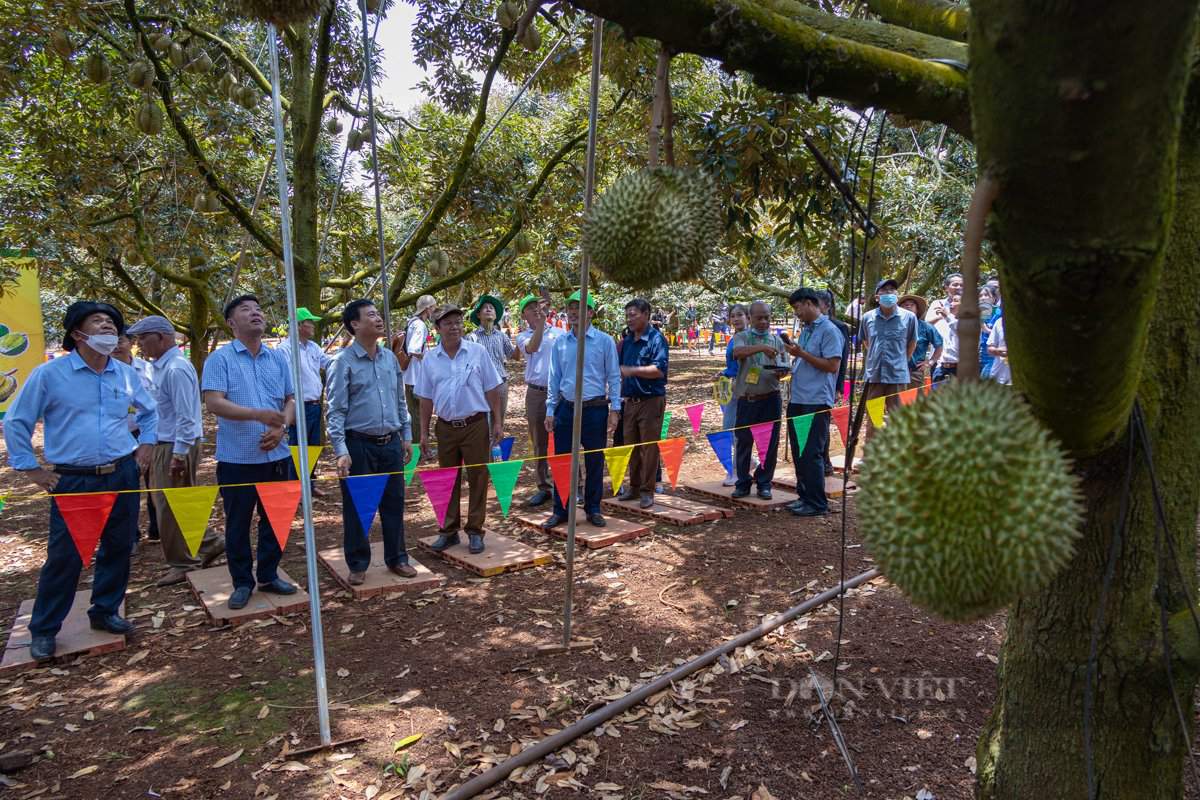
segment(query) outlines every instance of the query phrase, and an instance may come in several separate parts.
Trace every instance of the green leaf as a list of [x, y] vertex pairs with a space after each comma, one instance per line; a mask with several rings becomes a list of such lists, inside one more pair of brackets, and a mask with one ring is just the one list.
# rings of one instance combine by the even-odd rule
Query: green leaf
[[423, 736], [423, 734], [418, 733], [405, 738], [395, 743], [393, 750], [394, 753], [399, 751], [411, 745], [420, 740]]

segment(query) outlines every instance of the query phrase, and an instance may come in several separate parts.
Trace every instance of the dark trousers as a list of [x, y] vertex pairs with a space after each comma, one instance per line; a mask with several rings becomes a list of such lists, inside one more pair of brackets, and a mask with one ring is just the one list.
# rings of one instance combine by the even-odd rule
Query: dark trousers
[[[146, 506], [149, 520], [148, 531], [148, 538], [151, 540], [159, 540], [160, 536], [157, 520], [157, 512], [155, 500], [155, 493], [151, 492], [145, 492]], [[148, 471], [142, 478], [144, 488], [151, 489], [151, 473]], [[135, 532], [135, 540], [140, 537], [140, 529], [136, 517], [134, 522]], [[136, 430], [131, 432], [135, 439], [140, 438], [140, 430]]]
[[957, 364], [951, 364], [949, 365], [938, 365], [934, 370], [932, 377], [932, 383], [939, 383], [949, 379], [951, 376], [955, 376], [957, 372]]
[[[319, 401], [305, 401], [304, 406], [306, 422], [307, 445], [312, 446], [322, 445], [322, 405]], [[288, 427], [288, 441], [290, 446], [298, 446], [298, 432], [294, 423]], [[310, 467], [310, 478], [315, 472], [315, 462]]]
[[656, 476], [659, 464], [659, 452], [656, 444], [661, 437], [665, 406], [665, 396], [657, 395], [638, 398], [626, 398], [620, 420], [623, 433], [623, 443], [634, 445], [628, 469], [630, 490], [648, 494], [655, 490]]
[[[752, 403], [745, 395], [738, 398], [735, 438], [735, 462], [737, 482], [735, 486], [736, 490], [748, 490], [752, 482], [760, 489], [770, 489], [776, 465], [779, 436], [779, 422], [782, 410], [781, 394], [773, 393], [762, 399]], [[753, 435], [747, 426], [771, 421], [775, 423], [771, 429], [770, 442], [766, 453], [760, 455], [762, 463], [751, 473], [750, 467], [754, 442]]]
[[[247, 484], [294, 479], [294, 470], [290, 458], [259, 464], [242, 464], [218, 461], [216, 473], [226, 517], [226, 554], [234, 588], [255, 588], [255, 577], [260, 585], [277, 579], [282, 552], [260, 500], [255, 486], [230, 486], [226, 484]], [[250, 527], [253, 514], [256, 508], [259, 516], [257, 554], [257, 565], [250, 545]]]
[[[404, 483], [402, 474], [391, 474], [388, 479], [377, 512], [383, 536], [385, 564], [389, 568], [408, 561], [404, 540]], [[347, 435], [345, 443], [351, 457], [350, 475], [378, 474], [391, 472], [400, 473], [404, 470], [403, 446], [399, 437], [395, 435], [388, 444], [381, 445]], [[363, 531], [359, 516], [344, 479], [341, 484], [344, 531], [343, 543], [346, 562], [351, 572], [365, 572], [371, 561], [371, 549], [368, 532]]]
[[789, 403], [787, 407], [788, 418], [815, 413], [805, 442], [798, 442], [795, 429], [789, 421], [788, 434], [793, 454], [796, 474], [796, 490], [802, 503], [815, 510], [828, 511], [828, 505], [825, 490], [825, 471], [824, 456], [829, 443], [830, 406], [821, 404], [805, 404]]
[[[607, 406], [586, 407], [582, 409], [581, 430], [581, 449], [596, 451], [583, 454], [584, 478], [584, 500], [583, 509], [586, 514], [599, 513], [603, 489], [604, 456], [601, 450], [606, 447], [608, 410]], [[554, 434], [558, 455], [569, 453], [568, 443], [572, 442], [572, 433], [574, 409], [571, 405], [560, 401], [555, 410], [555, 425]], [[564, 517], [567, 513], [566, 506], [556, 484], [554, 495], [554, 514]]]
[[[72, 606], [83, 563], [56, 502], [52, 502], [51, 507], [46, 559], [41, 570], [29, 629], [32, 636], [57, 635]], [[137, 526], [141, 494], [118, 494], [104, 528], [94, 558], [94, 578], [89, 616], [97, 618], [117, 613], [125, 596], [129, 576], [131, 552], [138, 536]], [[130, 490], [139, 489], [139, 470], [135, 460], [128, 459], [109, 475], [61, 475], [53, 494]]]

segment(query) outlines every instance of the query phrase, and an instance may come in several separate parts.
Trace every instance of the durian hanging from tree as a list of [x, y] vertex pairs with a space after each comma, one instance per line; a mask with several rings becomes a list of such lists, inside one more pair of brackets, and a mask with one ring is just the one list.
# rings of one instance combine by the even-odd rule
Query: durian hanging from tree
[[232, 4], [237, 14], [246, 18], [270, 23], [278, 27], [283, 27], [296, 23], [306, 22], [327, 11], [332, 0], [233, 0]]

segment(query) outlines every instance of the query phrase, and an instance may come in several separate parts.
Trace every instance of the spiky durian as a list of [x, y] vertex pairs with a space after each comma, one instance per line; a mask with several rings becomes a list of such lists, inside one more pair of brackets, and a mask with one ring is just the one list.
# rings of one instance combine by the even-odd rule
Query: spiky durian
[[187, 55], [183, 45], [177, 42], [172, 42], [168, 49], [168, 60], [172, 67], [177, 69], [181, 69], [187, 64]]
[[365, 0], [365, 7], [368, 14], [375, 14], [379, 12], [383, 5], [383, 0]]
[[341, 133], [343, 129], [342, 123], [335, 117], [331, 117], [326, 123], [325, 128], [328, 133], [335, 136]]
[[511, 0], [503, 0], [496, 9], [496, 18], [497, 22], [502, 28], [507, 29], [512, 28], [519, 19], [520, 13], [518, 6]]
[[148, 63], [138, 61], [131, 64], [128, 69], [127, 74], [127, 82], [133, 87], [139, 89], [146, 89], [148, 77], [151, 87], [153, 79], [152, 72]]
[[538, 28], [531, 22], [525, 30], [523, 36], [519, 37], [519, 43], [529, 51], [534, 52], [540, 49], [542, 42], [542, 37]]
[[630, 288], [644, 289], [675, 281], [691, 280], [697, 276], [707, 261], [723, 230], [720, 202], [711, 179], [696, 168], [650, 167], [624, 176], [602, 197], [585, 219], [583, 231], [583, 245], [595, 265], [611, 279]]
[[103, 55], [99, 51], [94, 51], [86, 57], [83, 66], [83, 73], [90, 82], [97, 85], [101, 85], [107, 83], [111, 78], [111, 69]]
[[918, 605], [949, 620], [966, 621], [988, 614], [1045, 585], [1071, 556], [1083, 513], [1078, 484], [1066, 456], [1015, 390], [992, 382], [952, 380], [947, 386], [889, 412], [886, 426], [869, 445], [863, 465], [856, 503], [862, 537], [885, 575]]
[[237, 90], [236, 102], [243, 108], [249, 110], [255, 109], [258, 104], [258, 93], [255, 87], [244, 85]]
[[431, 248], [426, 251], [426, 258], [427, 268], [434, 277], [443, 276], [449, 273], [451, 266], [449, 256], [442, 248]]
[[74, 44], [68, 34], [61, 30], [55, 30], [50, 36], [48, 42], [49, 48], [56, 54], [65, 61], [70, 59], [74, 55], [75, 49]]
[[513, 241], [514, 250], [519, 255], [523, 255], [532, 251], [533, 247], [531, 239], [527, 233], [522, 230], [515, 237]]
[[147, 135], [157, 135], [161, 133], [163, 128], [163, 113], [155, 103], [151, 102], [142, 106], [138, 111], [135, 117], [135, 124], [139, 131]]
[[352, 152], [358, 152], [367, 139], [367, 136], [360, 130], [351, 130], [347, 137], [346, 148]]
[[279, 27], [307, 21], [318, 16], [328, 8], [330, 0], [233, 0], [233, 6], [236, 12], [242, 16], [271, 23]]

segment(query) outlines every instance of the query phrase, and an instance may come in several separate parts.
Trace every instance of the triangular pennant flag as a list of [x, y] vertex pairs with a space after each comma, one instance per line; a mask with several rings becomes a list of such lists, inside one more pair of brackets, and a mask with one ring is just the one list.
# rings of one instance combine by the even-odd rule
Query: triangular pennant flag
[[722, 465], [728, 474], [732, 474], [734, 469], [732, 452], [733, 442], [733, 431], [729, 430], [724, 430], [714, 433], [707, 434], [707, 439]]
[[510, 436], [502, 439], [500, 443], [501, 452], [503, 461], [508, 461], [511, 455], [514, 443], [515, 443], [515, 437]]
[[504, 518], [508, 515], [514, 488], [518, 478], [518, 474], [524, 464], [523, 460], [510, 461], [506, 460], [501, 462], [494, 462], [487, 464], [493, 486], [495, 490]]
[[700, 433], [704, 407], [704, 403], [692, 405], [685, 408], [692, 426], [694, 436]]
[[62, 494], [53, 498], [61, 513], [74, 543], [85, 566], [90, 566], [92, 559], [117, 496], [115, 491], [93, 494]]
[[667, 434], [672, 415], [672, 411], [666, 411], [664, 414], [662, 426], [660, 434], [660, 439], [665, 439]]
[[844, 400], [849, 398], [850, 394], [850, 389], [851, 385], [849, 381], [843, 381], [843, 396]]
[[772, 430], [775, 424], [774, 422], [765, 422], [750, 426], [750, 431], [757, 449], [760, 461], [766, 461], [770, 445]]
[[913, 388], [900, 393], [899, 397], [901, 404], [907, 405], [912, 403], [916, 400], [918, 392], [918, 388]]
[[413, 446], [411, 456], [409, 462], [405, 465], [404, 474], [404, 478], [406, 485], [410, 483], [416, 470], [416, 466], [420, 457], [420, 448], [417, 446]]
[[459, 474], [459, 467], [448, 467], [434, 470], [424, 470], [417, 473], [431, 501], [439, 527], [443, 526], [454, 486]]
[[867, 400], [866, 405], [872, 424], [877, 428], [883, 427], [884, 413], [886, 399], [882, 397]]
[[299, 479], [290, 481], [281, 481], [265, 482], [256, 484], [259, 497], [280, 548], [284, 550], [301, 498], [302, 488]]
[[571, 483], [570, 472], [571, 454], [567, 453], [562, 455], [553, 455], [548, 458], [549, 465], [556, 488], [565, 506], [569, 505]]
[[[815, 414], [808, 414], [791, 418], [791, 423], [795, 432], [798, 450], [802, 452], [806, 445]], [[795, 454], [792, 458], [796, 458], [799, 454]]]
[[850, 406], [846, 405], [833, 408], [831, 411], [831, 417], [842, 439], [843, 445], [847, 443], [848, 439], [849, 419]]
[[614, 494], [617, 494], [626, 474], [634, 445], [628, 445], [608, 448], [603, 451], [606, 460]]
[[181, 532], [190, 554], [195, 557], [204, 536], [219, 487], [212, 485], [163, 489], [162, 491], [172, 514]]
[[931, 392], [932, 382], [932, 377], [927, 375], [925, 379], [925, 392], [927, 395]]
[[662, 457], [662, 461], [666, 469], [672, 488], [676, 488], [686, 441], [685, 437], [659, 441], [658, 446]]
[[344, 479], [346, 488], [351, 498], [360, 521], [364, 537], [369, 538], [369, 533], [374, 521], [377, 511], [390, 476], [386, 474], [372, 475], [351, 476]]
[[547, 435], [548, 436], [547, 445], [547, 452], [548, 456], [552, 456], [556, 454], [555, 445], [555, 439], [554, 432], [550, 431]]
[[[317, 459], [325, 447], [321, 445], [308, 445], [307, 449], [308, 453], [308, 460], [309, 472], [313, 469]], [[301, 474], [301, 469], [299, 457], [299, 447], [295, 445], [289, 446], [297, 477]]]

